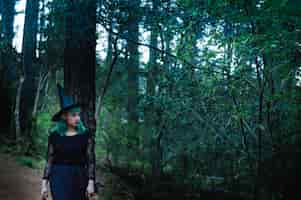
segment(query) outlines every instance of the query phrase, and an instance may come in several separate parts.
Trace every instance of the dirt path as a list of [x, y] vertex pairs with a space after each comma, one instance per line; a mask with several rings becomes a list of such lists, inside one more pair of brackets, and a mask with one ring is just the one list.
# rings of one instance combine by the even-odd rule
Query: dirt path
[[0, 154], [0, 199], [7, 200], [39, 200], [40, 198], [39, 193], [40, 195], [41, 175], [41, 171], [32, 169], [28, 167], [21, 166], [12, 158], [8, 155]]
[[41, 184], [42, 170], [34, 169], [24, 166], [22, 166], [16, 162], [13, 158], [8, 155], [0, 154], [0, 200], [40, 200], [40, 190]]

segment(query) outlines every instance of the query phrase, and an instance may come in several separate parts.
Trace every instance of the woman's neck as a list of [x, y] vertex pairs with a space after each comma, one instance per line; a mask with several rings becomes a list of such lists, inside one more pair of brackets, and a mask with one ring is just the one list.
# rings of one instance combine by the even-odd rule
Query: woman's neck
[[72, 127], [68, 127], [66, 134], [66, 135], [71, 136], [77, 134], [76, 131], [76, 129]]

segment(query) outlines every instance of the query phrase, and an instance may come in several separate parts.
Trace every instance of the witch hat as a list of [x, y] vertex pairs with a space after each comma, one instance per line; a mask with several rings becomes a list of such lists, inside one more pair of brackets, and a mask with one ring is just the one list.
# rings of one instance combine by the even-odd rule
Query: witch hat
[[64, 91], [61, 85], [57, 84], [58, 94], [60, 102], [60, 107], [61, 109], [57, 113], [53, 115], [52, 120], [53, 121], [57, 121], [59, 120], [61, 115], [63, 112], [75, 107], [80, 107], [80, 104], [74, 102], [74, 99], [70, 96], [64, 94]]

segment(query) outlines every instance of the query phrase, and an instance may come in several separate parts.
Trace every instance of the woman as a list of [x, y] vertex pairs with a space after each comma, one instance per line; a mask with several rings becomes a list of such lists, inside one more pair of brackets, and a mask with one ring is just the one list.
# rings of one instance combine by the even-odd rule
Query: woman
[[62, 86], [58, 85], [58, 92], [60, 99], [61, 110], [54, 115], [51, 120], [55, 122], [55, 126], [50, 129], [48, 139], [48, 147], [46, 157], [47, 162], [44, 169], [42, 180], [42, 186], [41, 191], [42, 199], [46, 199], [48, 196], [48, 185], [49, 183], [52, 199], [55, 200], [86, 200], [95, 193], [95, 163], [94, 140], [87, 128], [83, 124], [80, 118], [80, 105], [74, 103], [72, 98], [63, 94]]

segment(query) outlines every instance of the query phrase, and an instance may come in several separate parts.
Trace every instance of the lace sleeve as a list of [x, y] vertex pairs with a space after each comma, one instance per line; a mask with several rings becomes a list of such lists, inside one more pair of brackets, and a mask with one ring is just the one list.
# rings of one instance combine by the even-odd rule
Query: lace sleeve
[[50, 177], [52, 163], [54, 155], [54, 150], [52, 140], [52, 138], [50, 134], [48, 137], [48, 144], [46, 156], [46, 164], [44, 168], [43, 175], [42, 179], [46, 179], [49, 180], [49, 175]]
[[88, 135], [88, 143], [87, 150], [88, 172], [88, 177], [90, 180], [94, 180], [95, 183], [95, 173], [96, 169], [95, 162], [95, 138], [94, 134], [91, 134], [89, 130]]

